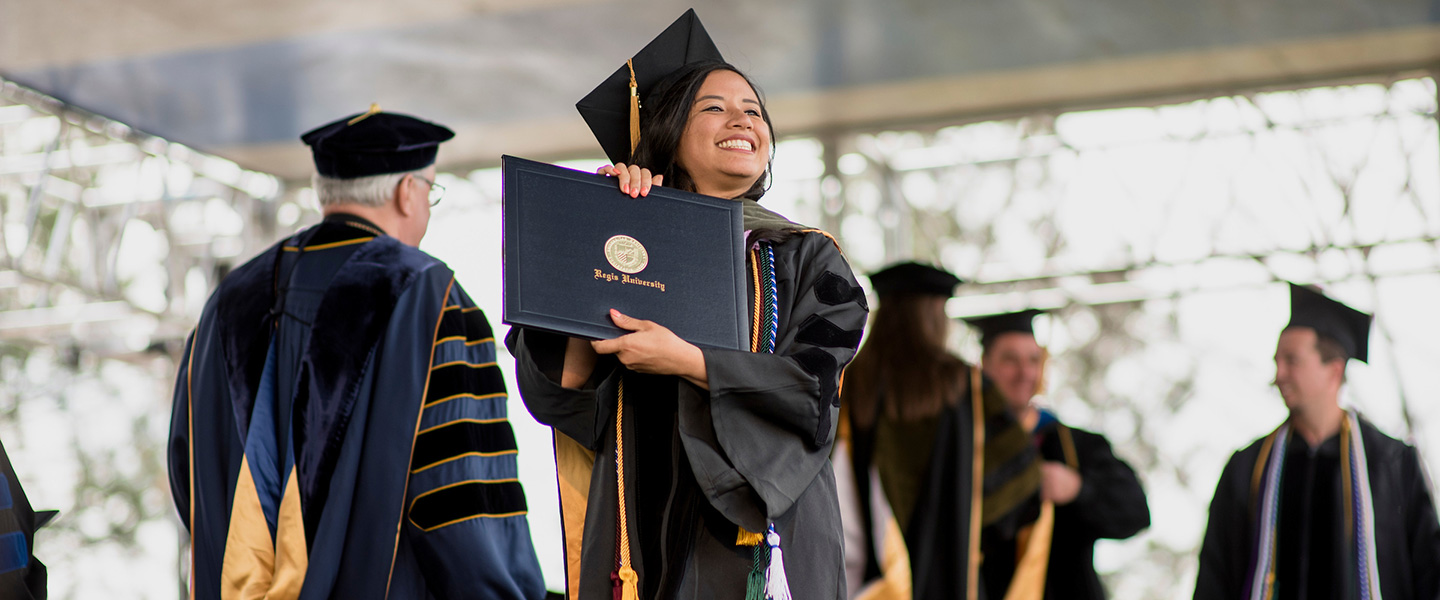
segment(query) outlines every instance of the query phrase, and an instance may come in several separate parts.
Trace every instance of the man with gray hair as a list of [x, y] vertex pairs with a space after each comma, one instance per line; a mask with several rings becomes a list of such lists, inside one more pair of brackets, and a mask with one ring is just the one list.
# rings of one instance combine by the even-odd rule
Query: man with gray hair
[[540, 598], [546, 593], [529, 533], [524, 493], [517, 478], [516, 441], [506, 416], [506, 395], [490, 326], [445, 265], [417, 248], [442, 189], [434, 183], [437, 146], [454, 135], [441, 125], [373, 109], [326, 125], [301, 136], [313, 151], [323, 222], [280, 242], [228, 275], [211, 297], [187, 346], [175, 387], [169, 461], [172, 495], [191, 536], [192, 597], [341, 598]]

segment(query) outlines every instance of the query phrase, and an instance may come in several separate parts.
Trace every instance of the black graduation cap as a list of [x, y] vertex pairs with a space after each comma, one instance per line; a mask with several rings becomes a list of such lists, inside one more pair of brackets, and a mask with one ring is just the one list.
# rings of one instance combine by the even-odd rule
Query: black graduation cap
[[966, 322], [978, 329], [981, 333], [981, 341], [982, 347], [987, 347], [999, 336], [1005, 333], [1018, 332], [1034, 335], [1033, 318], [1045, 312], [1037, 309], [1027, 309], [1018, 312], [963, 318]]
[[372, 105], [368, 112], [349, 116], [309, 131], [301, 136], [301, 140], [311, 147], [317, 170], [322, 176], [340, 179], [348, 179], [418, 170], [435, 163], [439, 144], [454, 137], [454, 133], [446, 127], [403, 114], [380, 112], [379, 105]]
[[1309, 287], [1290, 283], [1292, 317], [1287, 327], [1307, 327], [1315, 330], [1317, 334], [1336, 340], [1351, 358], [1368, 363], [1368, 336], [1373, 317], [1336, 301]]
[[685, 65], [705, 61], [724, 61], [722, 56], [693, 10], [689, 9], [637, 53], [575, 105], [612, 163], [630, 161], [634, 144], [638, 142], [638, 108], [656, 84]]
[[954, 294], [954, 288], [963, 281], [949, 272], [930, 265], [914, 262], [904, 262], [891, 265], [868, 276], [877, 295], [885, 295], [897, 293], [917, 293], [938, 295], [949, 297]]

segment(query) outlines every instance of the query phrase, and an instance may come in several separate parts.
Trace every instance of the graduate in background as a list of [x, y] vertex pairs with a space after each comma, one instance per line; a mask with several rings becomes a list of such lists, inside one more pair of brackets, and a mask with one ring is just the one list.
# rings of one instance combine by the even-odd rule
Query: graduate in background
[[516, 358], [521, 395], [535, 419], [554, 428], [570, 598], [734, 599], [763, 597], [842, 600], [845, 596], [841, 531], [830, 453], [838, 417], [840, 375], [860, 341], [867, 311], [864, 296], [836, 242], [827, 233], [789, 221], [758, 203], [768, 186], [774, 136], [763, 101], [751, 82], [722, 58], [692, 10], [688, 11], [578, 105], [613, 164], [599, 170], [613, 177], [635, 211], [645, 211], [648, 192], [656, 183], [742, 203], [752, 344], [745, 350], [701, 349], [677, 337], [666, 325], [610, 311], [614, 324], [631, 332], [613, 339], [593, 341], [516, 327], [506, 340]]
[[1041, 391], [1043, 369], [1048, 356], [1034, 336], [1033, 319], [1042, 311], [1030, 310], [965, 319], [981, 332], [982, 369], [1006, 397], [1008, 411], [1028, 430], [1042, 457], [1042, 494], [1055, 504], [1055, 524], [1044, 596], [1051, 599], [1104, 599], [1105, 591], [1092, 563], [1096, 539], [1126, 539], [1150, 525], [1150, 518], [1145, 494], [1133, 469], [1115, 456], [1104, 436], [1064, 425], [1052, 412], [1035, 406], [1031, 400]]
[[911, 590], [896, 585], [888, 568], [877, 597], [951, 598], [1038, 599], [1042, 591], [1050, 537], [1051, 509], [1039, 498], [1039, 458], [1024, 432], [1005, 410], [1005, 401], [987, 378], [945, 348], [950, 321], [943, 308], [960, 280], [948, 272], [926, 265], [909, 262], [893, 265], [869, 276], [879, 300], [869, 336], [847, 373], [843, 402], [850, 426], [850, 449], [859, 528], [864, 534], [864, 582], [878, 579], [891, 551], [883, 547], [888, 507], [903, 537], [910, 567]]
[[187, 345], [175, 387], [169, 457], [172, 496], [191, 537], [191, 586], [193, 598], [432, 598], [537, 599], [546, 593], [529, 532], [524, 493], [517, 479], [516, 442], [506, 416], [506, 395], [490, 326], [444, 263], [417, 249], [442, 189], [434, 183], [437, 146], [454, 136], [448, 128], [373, 107], [370, 112], [344, 118], [304, 134], [316, 162], [315, 188], [325, 220], [278, 243], [228, 275], [210, 298]]
[[1440, 528], [1433, 499], [1415, 449], [1384, 434], [1352, 409], [1341, 409], [1338, 400], [1349, 358], [1366, 361], [1371, 317], [1309, 288], [1290, 284], [1292, 319], [1280, 334], [1275, 354], [1276, 382], [1290, 417], [1273, 433], [1236, 452], [1225, 466], [1211, 503], [1194, 597], [1198, 600], [1343, 599], [1432, 600], [1440, 596]]

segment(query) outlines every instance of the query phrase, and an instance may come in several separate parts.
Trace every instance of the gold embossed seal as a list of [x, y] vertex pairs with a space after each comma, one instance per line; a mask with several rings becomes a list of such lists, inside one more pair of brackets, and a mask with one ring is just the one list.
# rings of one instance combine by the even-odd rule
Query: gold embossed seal
[[609, 264], [617, 270], [629, 274], [635, 274], [645, 269], [648, 265], [648, 253], [644, 246], [635, 238], [624, 235], [615, 235], [607, 240], [604, 247], [604, 252]]

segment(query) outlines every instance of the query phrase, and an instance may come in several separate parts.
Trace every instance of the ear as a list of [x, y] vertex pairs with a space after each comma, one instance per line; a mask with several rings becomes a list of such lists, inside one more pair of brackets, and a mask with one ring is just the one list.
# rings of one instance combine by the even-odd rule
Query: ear
[[1329, 371], [1332, 380], [1338, 385], [1345, 383], [1345, 374], [1346, 366], [1348, 361], [1343, 359], [1339, 359], [1324, 363], [1324, 367]]
[[414, 205], [414, 201], [416, 195], [413, 175], [407, 174], [397, 183], [395, 190], [395, 198], [396, 210], [402, 217], [409, 218], [415, 213], [417, 209]]

